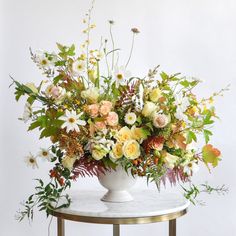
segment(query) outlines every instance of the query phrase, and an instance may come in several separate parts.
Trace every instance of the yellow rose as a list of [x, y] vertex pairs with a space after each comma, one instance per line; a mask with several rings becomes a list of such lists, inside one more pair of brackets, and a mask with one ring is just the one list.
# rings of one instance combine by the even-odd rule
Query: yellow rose
[[124, 142], [131, 139], [132, 137], [132, 133], [130, 129], [126, 126], [124, 127], [122, 127], [118, 132], [116, 136], [117, 140], [121, 142]]
[[29, 83], [25, 84], [25, 86], [32, 90], [33, 93], [38, 93], [38, 90], [34, 83]]
[[146, 117], [151, 116], [154, 111], [156, 110], [157, 106], [152, 102], [146, 102], [144, 105], [142, 112], [142, 114]]
[[77, 158], [75, 156], [71, 157], [70, 156], [66, 156], [62, 161], [62, 165], [66, 168], [70, 170], [74, 169], [73, 168], [73, 166]]
[[151, 101], [153, 102], [157, 102], [162, 95], [161, 92], [162, 91], [158, 88], [154, 89], [151, 91], [151, 92], [149, 96]]
[[139, 141], [146, 138], [147, 136], [144, 132], [142, 128], [137, 128], [136, 126], [132, 126], [131, 130], [132, 134], [132, 138]]
[[122, 145], [123, 147], [122, 143], [117, 142], [113, 147], [111, 152], [110, 154], [111, 158], [116, 159], [118, 159], [122, 157], [123, 156]]
[[107, 152], [105, 150], [101, 149], [96, 149], [96, 148], [92, 150], [92, 156], [95, 160], [99, 160], [103, 158], [105, 155], [106, 157]]
[[127, 159], [131, 159], [132, 160], [138, 158], [140, 155], [140, 147], [139, 143], [135, 140], [129, 140], [125, 142], [123, 147], [122, 150], [124, 154], [124, 155]]

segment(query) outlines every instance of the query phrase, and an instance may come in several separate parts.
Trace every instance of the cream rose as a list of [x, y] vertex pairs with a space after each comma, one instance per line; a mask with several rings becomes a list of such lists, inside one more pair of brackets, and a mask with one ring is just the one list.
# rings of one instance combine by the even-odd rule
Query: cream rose
[[81, 97], [88, 100], [88, 101], [92, 103], [96, 103], [99, 96], [99, 92], [98, 88], [92, 87], [94, 88], [90, 88], [81, 92]]
[[133, 160], [134, 159], [138, 158], [140, 155], [140, 147], [139, 143], [135, 140], [129, 140], [125, 142], [122, 148], [123, 153], [126, 158], [129, 159]]
[[156, 110], [157, 106], [152, 102], [146, 102], [144, 105], [142, 112], [142, 114], [146, 117], [151, 116], [154, 111]]
[[98, 149], [96, 148], [92, 150], [92, 156], [95, 160], [99, 160], [106, 156], [107, 152], [105, 150], [101, 149]]
[[176, 163], [179, 158], [178, 156], [173, 155], [169, 153], [165, 153], [167, 154], [165, 155], [164, 160], [168, 168], [172, 169], [174, 168]]
[[123, 147], [122, 143], [117, 142], [112, 148], [112, 151], [110, 153], [111, 158], [116, 159], [118, 159], [122, 157], [123, 155], [122, 147]]
[[66, 156], [62, 161], [62, 165], [66, 168], [70, 170], [74, 169], [73, 168], [73, 166], [77, 158], [75, 156], [71, 157], [70, 156]]
[[136, 126], [132, 126], [131, 130], [132, 134], [132, 138], [136, 140], [140, 141], [146, 138], [147, 136], [144, 132], [142, 128], [137, 128]]
[[116, 136], [117, 140], [121, 142], [124, 142], [128, 140], [132, 139], [132, 133], [130, 129], [126, 126], [124, 127], [122, 127], [118, 132]]
[[169, 122], [168, 116], [164, 115], [166, 114], [161, 114], [155, 113], [153, 116], [153, 125], [157, 128], [164, 128]]
[[118, 114], [115, 112], [109, 112], [108, 116], [106, 118], [106, 123], [110, 126], [114, 126], [118, 125], [119, 119]]
[[158, 88], [156, 88], [152, 90], [149, 95], [151, 101], [153, 102], [157, 102], [162, 95], [161, 92], [162, 91]]

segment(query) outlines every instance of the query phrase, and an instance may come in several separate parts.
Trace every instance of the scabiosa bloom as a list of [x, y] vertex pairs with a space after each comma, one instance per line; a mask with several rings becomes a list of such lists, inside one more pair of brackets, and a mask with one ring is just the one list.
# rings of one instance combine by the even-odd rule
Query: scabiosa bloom
[[125, 117], [125, 122], [130, 125], [133, 125], [136, 121], [137, 117], [135, 113], [134, 112], [130, 112], [126, 114]]
[[153, 115], [153, 125], [157, 128], [163, 128], [167, 125], [169, 121], [168, 117], [164, 114], [160, 114], [156, 113]]
[[75, 111], [71, 111], [66, 110], [66, 114], [60, 119], [64, 121], [64, 124], [60, 127], [62, 128], [66, 128], [66, 132], [75, 131], [79, 132], [80, 131], [79, 126], [85, 126], [86, 124], [86, 122], [84, 120], [78, 119], [82, 116], [83, 112], [77, 115]]

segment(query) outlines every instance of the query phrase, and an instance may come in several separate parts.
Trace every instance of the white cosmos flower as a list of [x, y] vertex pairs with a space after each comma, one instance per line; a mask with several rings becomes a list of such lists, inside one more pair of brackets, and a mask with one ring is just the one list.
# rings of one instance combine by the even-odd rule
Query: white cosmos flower
[[132, 74], [128, 71], [126, 69], [124, 66], [118, 67], [116, 66], [114, 70], [114, 77], [116, 82], [116, 86], [118, 89], [119, 85], [125, 85], [125, 84], [127, 80], [131, 75]]
[[36, 157], [34, 157], [30, 152], [29, 155], [25, 157], [25, 161], [27, 165], [28, 166], [34, 168], [32, 169], [38, 168], [38, 166], [37, 162]]
[[74, 130], [78, 132], [80, 131], [79, 126], [85, 126], [86, 124], [87, 123], [83, 120], [79, 119], [83, 113], [83, 112], [77, 115], [75, 111], [71, 111], [66, 110], [66, 114], [60, 119], [64, 121], [64, 124], [60, 127], [62, 128], [66, 128], [66, 132], [68, 133], [70, 131], [74, 131]]
[[183, 97], [183, 94], [182, 93], [178, 93], [174, 95], [175, 99], [175, 106], [176, 104], [178, 108], [183, 112], [185, 112], [188, 107], [190, 104], [189, 99], [187, 97]]
[[36, 50], [36, 55], [35, 60], [39, 67], [39, 68], [46, 69], [47, 69], [54, 65], [54, 64], [56, 60], [56, 54], [54, 53], [46, 53], [48, 52], [38, 50], [37, 52]]
[[72, 69], [75, 75], [79, 76], [83, 75], [83, 74], [85, 71], [86, 64], [85, 61], [79, 60], [75, 60], [77, 61], [73, 62], [72, 67]]
[[186, 166], [185, 165], [183, 171], [189, 176], [193, 175], [194, 174], [199, 171], [199, 165], [194, 161], [189, 162]]
[[54, 157], [53, 156], [50, 152], [49, 149], [41, 148], [38, 154], [39, 158], [40, 156], [44, 162], [46, 160], [50, 161], [52, 161], [50, 160]]
[[125, 115], [125, 119], [124, 119], [127, 124], [132, 125], [136, 122], [137, 117], [135, 113], [134, 112], [130, 112]]
[[174, 115], [178, 120], [182, 120], [186, 122], [188, 120], [188, 116], [185, 114], [184, 113], [181, 108], [177, 107], [176, 111]]
[[32, 109], [30, 103], [26, 102], [25, 107], [24, 105], [24, 110], [23, 114], [22, 119], [25, 123], [31, 118], [32, 114]]

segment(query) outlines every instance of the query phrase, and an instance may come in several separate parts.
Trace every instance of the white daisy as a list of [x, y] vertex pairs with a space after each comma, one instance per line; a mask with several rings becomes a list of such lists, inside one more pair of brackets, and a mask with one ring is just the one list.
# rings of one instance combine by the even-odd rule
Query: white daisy
[[134, 112], [130, 112], [125, 115], [125, 119], [124, 119], [127, 124], [132, 125], [136, 122], [137, 118], [136, 114]]
[[194, 161], [189, 162], [186, 166], [185, 166], [183, 170], [184, 172], [185, 173], [189, 176], [193, 175], [194, 173], [198, 172], [199, 168], [199, 165]]
[[32, 169], [38, 168], [38, 166], [37, 162], [36, 157], [34, 157], [30, 152], [29, 155], [25, 157], [25, 161], [27, 165], [28, 166], [34, 168]]
[[42, 160], [43, 160], [46, 161], [44, 160], [52, 161], [50, 160], [54, 157], [53, 156], [50, 152], [49, 149], [41, 148], [41, 149], [38, 154], [38, 156], [42, 158]]
[[32, 109], [30, 103], [26, 102], [25, 107], [24, 105], [24, 110], [23, 114], [22, 119], [25, 123], [31, 118], [32, 114]]
[[123, 66], [119, 67], [115, 67], [114, 71], [114, 75], [116, 83], [116, 87], [119, 87], [119, 85], [124, 85], [129, 77], [131, 76], [131, 74], [128, 70], [127, 72], [126, 68]]
[[73, 73], [78, 76], [84, 75], [83, 74], [85, 70], [86, 65], [85, 61], [79, 60], [75, 60], [77, 61], [73, 62], [72, 67]]
[[68, 133], [70, 131], [74, 131], [74, 130], [78, 132], [80, 131], [79, 126], [85, 126], [86, 124], [87, 123], [83, 120], [81, 120], [79, 119], [83, 113], [82, 111], [81, 113], [77, 115], [75, 111], [71, 111], [71, 112], [67, 110], [66, 109], [66, 114], [61, 118], [64, 122], [64, 124], [60, 127], [62, 128], [66, 128], [66, 132]]

